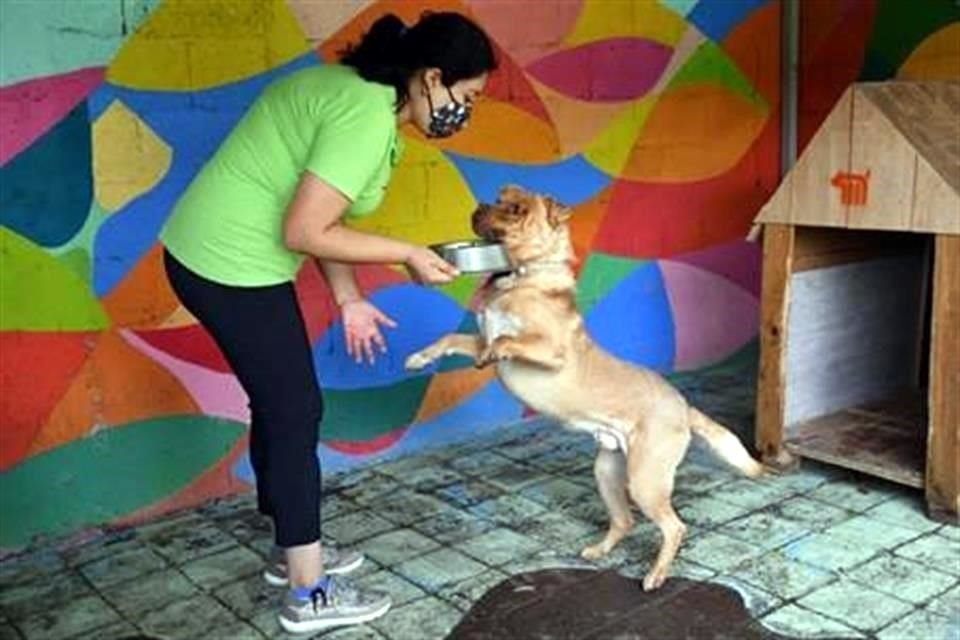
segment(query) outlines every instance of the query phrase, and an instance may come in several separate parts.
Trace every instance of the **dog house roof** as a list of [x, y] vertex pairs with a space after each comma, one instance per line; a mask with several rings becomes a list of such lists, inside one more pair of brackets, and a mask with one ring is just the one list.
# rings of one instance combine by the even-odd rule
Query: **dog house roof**
[[759, 224], [773, 223], [951, 234], [960, 234], [960, 82], [892, 82], [854, 83], [847, 89], [756, 219]]

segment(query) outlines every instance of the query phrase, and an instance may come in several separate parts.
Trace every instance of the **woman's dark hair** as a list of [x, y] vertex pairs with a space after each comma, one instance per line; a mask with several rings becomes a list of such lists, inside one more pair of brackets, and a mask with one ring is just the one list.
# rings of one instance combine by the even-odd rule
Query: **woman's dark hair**
[[386, 14], [375, 21], [359, 43], [341, 52], [340, 63], [354, 68], [366, 80], [392, 86], [397, 90], [397, 110], [408, 102], [408, 84], [411, 77], [418, 69], [437, 68], [442, 72], [442, 83], [448, 87], [461, 80], [473, 78], [496, 69], [497, 63], [492, 43], [481, 28], [462, 14], [451, 12], [425, 12], [417, 23], [408, 28], [395, 14]]

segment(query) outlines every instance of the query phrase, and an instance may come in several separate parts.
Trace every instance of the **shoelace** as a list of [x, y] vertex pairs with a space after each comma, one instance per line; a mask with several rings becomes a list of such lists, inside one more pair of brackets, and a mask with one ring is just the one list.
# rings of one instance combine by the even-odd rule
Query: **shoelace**
[[310, 596], [313, 609], [316, 614], [318, 611], [318, 600], [322, 600], [322, 606], [326, 608], [329, 604], [330, 600], [329, 600], [332, 595], [334, 585], [334, 581], [330, 580], [327, 591], [320, 587], [318, 587], [311, 592]]

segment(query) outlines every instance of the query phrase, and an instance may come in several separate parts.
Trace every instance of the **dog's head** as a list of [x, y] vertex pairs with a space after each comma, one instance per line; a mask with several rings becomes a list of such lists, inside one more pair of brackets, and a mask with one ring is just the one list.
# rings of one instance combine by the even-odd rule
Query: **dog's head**
[[495, 204], [480, 204], [472, 216], [473, 231], [483, 239], [502, 243], [512, 262], [517, 265], [543, 260], [568, 261], [574, 258], [567, 222], [572, 211], [551, 197], [530, 192], [514, 185], [502, 188]]

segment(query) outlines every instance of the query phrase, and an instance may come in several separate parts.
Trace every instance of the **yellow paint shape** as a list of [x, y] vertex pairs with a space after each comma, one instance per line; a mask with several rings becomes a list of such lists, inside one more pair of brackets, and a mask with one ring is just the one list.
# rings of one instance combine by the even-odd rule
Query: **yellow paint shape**
[[107, 81], [130, 88], [158, 90], [197, 90], [221, 85], [251, 77], [284, 64], [310, 50], [310, 45], [297, 19], [283, 0], [164, 0], [140, 29], [126, 41], [107, 71]]
[[470, 227], [470, 216], [477, 204], [469, 188], [453, 164], [437, 148], [407, 137], [403, 159], [396, 168], [383, 203], [377, 211], [368, 216], [347, 221], [351, 227], [369, 232], [387, 235], [422, 245], [460, 238], [469, 238], [474, 236]]
[[768, 110], [759, 108], [742, 96], [718, 85], [701, 84], [682, 86], [660, 97], [639, 136], [621, 175], [626, 179], [667, 183], [703, 180], [726, 172], [740, 160], [760, 134], [768, 117]]
[[935, 80], [956, 81], [960, 80], [960, 22], [954, 22], [927, 37], [910, 55], [900, 68], [897, 74], [897, 78], [903, 80]]
[[180, 305], [165, 319], [156, 327], [159, 329], [170, 329], [196, 325], [198, 321], [190, 312]]
[[653, 94], [649, 94], [640, 100], [629, 104], [623, 111], [590, 145], [584, 153], [585, 158], [599, 169], [612, 176], [619, 176], [627, 162], [639, 134], [659, 97]]
[[[489, 99], [481, 99], [466, 129], [457, 135], [444, 140], [429, 141], [438, 148], [465, 155], [496, 161], [511, 163], [551, 163], [557, 161], [562, 155], [556, 133], [551, 125], [525, 111], [505, 102]], [[427, 139], [416, 130], [411, 135], [426, 145]]]
[[169, 170], [172, 159], [172, 149], [153, 130], [119, 100], [114, 100], [102, 115], [97, 119], [92, 128], [94, 189], [96, 200], [104, 210], [112, 212], [121, 208], [131, 200], [153, 188]]
[[330, 37], [359, 14], [377, 1], [375, 0], [288, 0], [288, 4], [310, 41], [316, 43], [324, 41]]
[[554, 125], [562, 158], [579, 153], [596, 141], [596, 139], [613, 120], [631, 106], [630, 102], [611, 103], [599, 102], [590, 102], [577, 100], [556, 91], [530, 77], [530, 83], [541, 99]]
[[672, 46], [681, 38], [688, 25], [682, 16], [652, 0], [631, 1], [627, 0], [585, 0], [583, 8], [575, 26], [566, 39], [567, 44], [573, 46], [613, 38], [642, 38]]
[[480, 369], [470, 367], [436, 374], [431, 380], [414, 421], [415, 423], [429, 420], [460, 403], [480, 389], [492, 379], [495, 373], [493, 367], [487, 367]]

